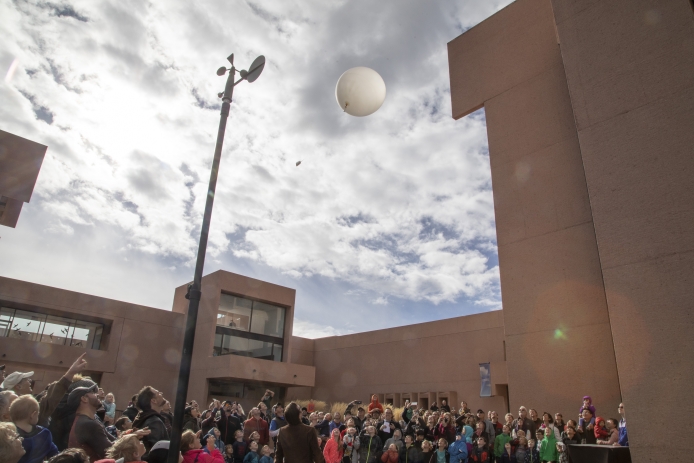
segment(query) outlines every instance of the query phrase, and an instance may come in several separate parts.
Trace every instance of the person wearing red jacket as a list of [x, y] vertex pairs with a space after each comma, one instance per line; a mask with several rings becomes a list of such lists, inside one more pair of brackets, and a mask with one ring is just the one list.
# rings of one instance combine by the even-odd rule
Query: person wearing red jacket
[[384, 409], [383, 405], [379, 402], [377, 395], [373, 394], [371, 398], [371, 401], [368, 407], [368, 412], [369, 414], [373, 412], [374, 410], [378, 410], [382, 415], [384, 413]]
[[209, 436], [206, 442], [207, 453], [202, 450], [202, 444], [199, 438], [200, 432], [193, 434], [193, 432], [188, 430], [183, 433], [181, 437], [181, 452], [183, 455], [184, 463], [225, 463], [224, 457], [215, 445], [215, 440], [214, 436]]
[[341, 463], [343, 456], [343, 442], [340, 436], [340, 432], [338, 428], [334, 428], [331, 433], [331, 437], [326, 443], [323, 451], [323, 455], [326, 463]]
[[395, 444], [390, 444], [388, 450], [382, 454], [381, 459], [383, 463], [399, 463], [399, 453]]
[[243, 430], [244, 432], [244, 440], [249, 443], [250, 441], [250, 435], [254, 432], [258, 432], [260, 439], [258, 443], [260, 448], [264, 445], [268, 445], [269, 441], [269, 426], [267, 422], [261, 418], [260, 411], [257, 407], [250, 410], [251, 417], [244, 422]]

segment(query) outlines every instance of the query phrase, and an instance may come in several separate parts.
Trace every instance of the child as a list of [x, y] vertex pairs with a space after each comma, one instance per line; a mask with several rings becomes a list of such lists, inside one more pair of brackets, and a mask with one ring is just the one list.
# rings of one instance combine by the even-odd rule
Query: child
[[[214, 437], [215, 447], [223, 455], [225, 450], [224, 443], [220, 440], [221, 433], [216, 427], [212, 427], [207, 434], [202, 438], [201, 442], [205, 444], [210, 436]], [[210, 453], [206, 446], [204, 448], [205, 453]]]
[[540, 452], [541, 452], [542, 447], [542, 443], [544, 439], [545, 435], [545, 433], [544, 429], [537, 429], [535, 438], [536, 437], [535, 441], [536, 443], [535, 447], [539, 453]]
[[557, 443], [554, 431], [550, 428], [545, 428], [545, 436], [543, 439], [540, 451], [540, 457], [543, 462], [557, 462], [558, 458], [556, 443]]
[[593, 418], [590, 420], [590, 424], [594, 426], [595, 422], [596, 409], [592, 404], [592, 400], [590, 396], [584, 396], [583, 400], [583, 404], [579, 411], [579, 421], [578, 425], [580, 429], [584, 429], [584, 424], [587, 426], [584, 422], [583, 413], [584, 410], [589, 410]]
[[226, 444], [225, 446], [225, 450], [224, 457], [225, 463], [235, 463], [234, 455], [233, 446], [232, 444]]
[[[497, 461], [501, 463], [516, 463], [518, 461], [512, 451], [512, 447], [509, 441], [504, 444], [504, 449]], [[496, 452], [495, 450], [495, 454], [498, 455]], [[496, 448], [496, 442], [495, 445]], [[520, 462], [523, 463], [525, 462]]]
[[[502, 429], [503, 429], [502, 434], [496, 436], [494, 443], [494, 455], [498, 456], [497, 461], [499, 461], [504, 452], [506, 444], [509, 444], [509, 448], [512, 450], [511, 444], [512, 439], [510, 435], [511, 430], [508, 425], [504, 425]], [[515, 462], [515, 455], [513, 459]]]
[[536, 447], [536, 442], [533, 438], [527, 441], [528, 448], [527, 446], [527, 453], [525, 461], [527, 463], [540, 463], [540, 455]]
[[258, 443], [252, 439], [249, 445], [249, 450], [244, 458], [243, 463], [259, 463], [258, 447]]
[[[463, 463], [467, 461], [468, 453], [467, 444], [465, 438], [462, 434], [458, 434], [454, 443], [451, 444], [448, 449], [448, 452], [450, 456], [450, 463]], [[409, 434], [406, 438], [406, 444], [407, 442], [407, 438], [410, 437]]]
[[[528, 441], [523, 435], [512, 441], [512, 449], [514, 449], [514, 453], [518, 462], [525, 462], [527, 454], [528, 446]], [[521, 429], [519, 432], [520, 433], [524, 432]]]
[[476, 441], [477, 445], [473, 450], [470, 456], [470, 460], [477, 463], [486, 462], [489, 460], [489, 455], [485, 438], [480, 436]]
[[235, 463], [243, 463], [244, 458], [247, 452], [248, 445], [243, 439], [243, 431], [237, 430], [234, 435], [235, 437], [235, 442], [232, 444], [234, 460], [232, 461]]
[[249, 437], [249, 446], [251, 442], [254, 441], [258, 444], [258, 448], [260, 448], [259, 446], [260, 436], [258, 432], [256, 431], [255, 431], [251, 433]]
[[259, 463], [273, 463], [273, 459], [270, 456], [271, 451], [269, 446], [268, 445], [264, 445], [261, 450], [262, 455], [259, 461]]
[[556, 447], [557, 447], [558, 457], [558, 462], [561, 463], [569, 463], [568, 454], [566, 450], [566, 446], [565, 444], [561, 442], [557, 442]]
[[382, 454], [381, 459], [382, 463], [399, 463], [399, 452], [396, 445], [392, 442], [389, 446], [387, 451]]
[[39, 404], [33, 396], [29, 395], [23, 395], [13, 401], [9, 409], [11, 419], [17, 428], [17, 432], [23, 439], [22, 445], [26, 452], [19, 461], [23, 462], [41, 462], [59, 453], [58, 449], [53, 442], [52, 434], [48, 429], [37, 425], [39, 417]]
[[604, 419], [600, 417], [595, 418], [596, 424], [594, 431], [594, 435], [597, 440], [602, 440], [608, 437], [610, 433], [608, 429], [606, 429], [605, 425], [606, 423]]

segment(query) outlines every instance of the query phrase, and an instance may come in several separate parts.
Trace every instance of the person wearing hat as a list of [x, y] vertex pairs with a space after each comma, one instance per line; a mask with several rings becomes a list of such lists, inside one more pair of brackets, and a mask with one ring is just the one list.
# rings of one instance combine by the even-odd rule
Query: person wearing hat
[[[45, 392], [38, 397], [40, 409], [38, 425], [44, 427], [48, 426], [49, 418], [56, 408], [72, 383], [74, 376], [86, 369], [88, 363], [84, 359], [86, 353], [82, 353], [76, 360], [61, 379], [48, 385]], [[20, 372], [13, 372], [5, 378], [0, 386], [5, 390], [12, 390], [19, 396], [33, 393], [33, 380], [30, 378], [34, 375], [34, 371], [24, 373]]]
[[79, 387], [94, 388], [98, 390], [97, 384], [87, 377], [72, 382], [68, 389], [52, 414], [50, 418], [48, 427], [53, 436], [53, 439], [58, 449], [62, 451], [68, 448], [69, 435], [73, 424], [77, 409], [77, 404], [68, 405], [69, 393]]
[[98, 388], [96, 384], [90, 387], [77, 387], [69, 394], [67, 402], [69, 408], [76, 408], [76, 415], [69, 435], [68, 448], [82, 448], [93, 462], [105, 458], [107, 450], [116, 439], [106, 431], [104, 425], [100, 421], [95, 419], [96, 411], [102, 406], [97, 396]]

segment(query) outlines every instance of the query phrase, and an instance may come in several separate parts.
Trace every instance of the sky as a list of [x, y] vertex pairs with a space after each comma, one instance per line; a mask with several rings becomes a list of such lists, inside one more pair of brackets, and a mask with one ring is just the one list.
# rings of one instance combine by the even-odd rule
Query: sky
[[[508, 4], [509, 0], [408, 1], [216, 0], [155, 2], [83, 0], [61, 2], [0, 0], [0, 72], [0, 129], [49, 146], [30, 204], [25, 204], [16, 229], [0, 228], [0, 276], [171, 310], [174, 288], [192, 280], [208, 181], [217, 132], [224, 79], [214, 73], [233, 51], [237, 69], [246, 69], [257, 55], [266, 56], [266, 67], [257, 81], [236, 86], [225, 138], [204, 274], [222, 269], [297, 289], [294, 334], [313, 338], [374, 330], [500, 309], [501, 303], [490, 169], [483, 109], [455, 122], [451, 114], [446, 43]], [[342, 112], [335, 100], [335, 85], [342, 72], [357, 66], [371, 67], [383, 77], [388, 92], [383, 106], [371, 116], [356, 118]]]

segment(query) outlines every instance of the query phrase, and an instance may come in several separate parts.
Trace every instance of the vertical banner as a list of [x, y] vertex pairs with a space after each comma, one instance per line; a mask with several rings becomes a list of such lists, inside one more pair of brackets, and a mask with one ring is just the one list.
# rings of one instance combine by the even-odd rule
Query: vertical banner
[[480, 378], [481, 382], [480, 397], [491, 397], [492, 395], [491, 387], [490, 368], [490, 363], [479, 363], [480, 371]]

